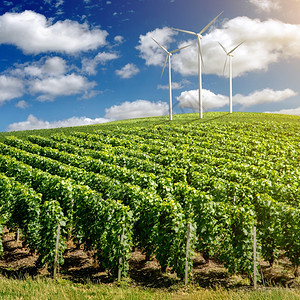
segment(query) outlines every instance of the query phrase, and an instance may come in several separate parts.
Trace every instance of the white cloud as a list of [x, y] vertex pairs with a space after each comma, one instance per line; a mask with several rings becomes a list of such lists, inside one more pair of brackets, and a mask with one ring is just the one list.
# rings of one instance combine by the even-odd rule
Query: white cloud
[[256, 7], [259, 11], [263, 11], [270, 12], [272, 10], [277, 10], [281, 8], [278, 2], [279, 1], [273, 0], [247, 0]]
[[18, 75], [19, 77], [23, 77], [26, 75], [30, 77], [35, 77], [44, 78], [50, 76], [59, 76], [63, 74], [67, 71], [67, 67], [66, 62], [65, 60], [59, 57], [55, 56], [56, 57], [46, 57], [37, 62], [26, 63], [22, 65], [19, 65], [16, 69], [12, 71], [12, 74]]
[[116, 69], [116, 74], [122, 78], [127, 79], [131, 78], [132, 77], [138, 73], [139, 73], [139, 69], [137, 68], [135, 64], [129, 63], [122, 68], [123, 69], [117, 70]]
[[91, 75], [95, 75], [97, 73], [96, 69], [99, 63], [103, 65], [107, 63], [109, 61], [119, 58], [119, 55], [115, 53], [101, 52], [100, 51], [93, 59], [89, 59], [85, 58], [82, 60], [82, 71], [87, 74]]
[[275, 91], [271, 89], [265, 89], [260, 91], [256, 91], [252, 93], [247, 96], [242, 96], [244, 95], [237, 94], [233, 97], [233, 101], [240, 104], [244, 107], [247, 107], [256, 105], [264, 103], [268, 103], [279, 102], [286, 100], [286, 99], [297, 95], [298, 94], [294, 91], [290, 89]]
[[[290, 89], [275, 91], [271, 89], [263, 89], [265, 90], [256, 91], [246, 96], [240, 94], [236, 94], [233, 98], [233, 105], [239, 104], [243, 107], [247, 107], [261, 104], [268, 103], [280, 102], [297, 95], [297, 93]], [[229, 104], [229, 97], [219, 94], [215, 94], [209, 90], [203, 89], [202, 94], [203, 107], [205, 110], [209, 110], [223, 107]], [[179, 102], [179, 107], [186, 108], [191, 108], [198, 109], [199, 105], [198, 90], [183, 91], [177, 99]]]
[[108, 34], [105, 30], [96, 29], [90, 29], [88, 23], [80, 24], [77, 22], [69, 20], [59, 21], [53, 24], [51, 20], [40, 14], [30, 11], [25, 11], [21, 13], [6, 13], [0, 17], [0, 44], [12, 44], [23, 50], [27, 54], [35, 54], [52, 51], [73, 54], [84, 51], [95, 49], [106, 44], [106, 38]]
[[110, 121], [110, 120], [102, 118], [98, 118], [92, 119], [85, 117], [73, 117], [65, 120], [57, 121], [52, 121], [52, 122], [41, 120], [32, 115], [29, 115], [26, 121], [21, 122], [13, 123], [9, 125], [7, 131], [20, 131], [24, 130], [43, 129], [47, 129], [63, 127], [69, 127], [87, 125], [97, 124], [106, 122]]
[[[240, 42], [245, 41], [234, 53], [233, 64], [233, 76], [238, 76], [250, 71], [267, 70], [268, 66], [272, 63], [278, 62], [280, 59], [284, 59], [292, 57], [300, 57], [299, 46], [300, 48], [300, 25], [287, 24], [277, 20], [260, 21], [259, 19], [251, 19], [247, 17], [239, 17], [226, 21], [220, 29], [214, 29], [203, 37], [202, 42], [202, 49], [204, 64], [204, 72], [208, 74], [214, 74], [223, 75], [223, 68], [226, 56], [218, 43], [221, 42], [227, 49], [231, 49]], [[183, 74], [196, 75], [198, 71], [195, 62], [197, 59], [197, 49], [195, 41], [193, 46], [188, 48], [190, 51], [183, 51], [173, 56], [173, 69]], [[228, 65], [225, 73], [228, 74]]]
[[96, 61], [102, 64], [104, 64], [109, 61], [112, 60], [119, 58], [119, 54], [118, 56], [116, 53], [100, 52], [100, 54], [99, 52], [95, 58]]
[[66, 62], [65, 60], [61, 58], [56, 56], [57, 57], [53, 57], [47, 58], [43, 67], [43, 71], [47, 74], [52, 75], [61, 75], [65, 73], [67, 68], [66, 67]]
[[118, 35], [114, 37], [114, 40], [118, 45], [123, 43], [124, 41], [124, 37], [120, 35]]
[[155, 66], [163, 64], [165, 58], [165, 54], [162, 50], [152, 39], [153, 38], [166, 48], [169, 48], [170, 43], [174, 41], [173, 37], [179, 33], [165, 26], [163, 29], [158, 28], [150, 32], [146, 33], [146, 35], [140, 35], [139, 40], [139, 45], [135, 48], [140, 51], [140, 57], [146, 61], [146, 65], [155, 65]]
[[[57, 8], [62, 5], [64, 4], [64, 0], [44, 0], [44, 3], [48, 4], [55, 7], [56, 8]], [[56, 3], [51, 3], [54, 2]]]
[[[174, 90], [183, 89], [185, 86], [190, 84], [190, 81], [186, 80], [183, 80], [179, 82], [172, 82], [172, 90]], [[158, 85], [158, 89], [168, 90], [169, 89], [169, 85]]]
[[[7, 71], [12, 77], [2, 76], [2, 84], [3, 90], [2, 97], [8, 97], [7, 93], [14, 89], [14, 97], [10, 96], [10, 99], [21, 96], [25, 93], [36, 96], [37, 94], [37, 100], [44, 101], [48, 100], [51, 101], [60, 96], [67, 96], [71, 95], [82, 94], [82, 98], [88, 98], [96, 94], [93, 89], [96, 85], [96, 82], [90, 81], [85, 77], [74, 73], [68, 74], [70, 68], [64, 59], [56, 56], [52, 57], [45, 57], [35, 62], [26, 63], [14, 66], [17, 68]], [[9, 88], [9, 85], [8, 81], [12, 81]], [[10, 80], [3, 80], [7, 77]], [[1, 82], [0, 84], [0, 90], [1, 88]]]
[[133, 102], [127, 101], [119, 105], [115, 105], [105, 110], [106, 114], [105, 113], [105, 118], [113, 119], [116, 120], [136, 118], [156, 116], [166, 115], [168, 112], [168, 104], [163, 102], [152, 102], [145, 100], [137, 100]]
[[[223, 107], [229, 103], [229, 98], [226, 96], [219, 94], [215, 94], [212, 92], [208, 90], [204, 89], [202, 89], [202, 97], [203, 109], [208, 110]], [[179, 102], [179, 107], [184, 108], [192, 108], [199, 109], [198, 90], [191, 90], [189, 91], [185, 91], [181, 93], [179, 97], [176, 98]]]
[[[218, 43], [221, 42], [227, 49], [231, 49], [239, 43], [245, 41], [234, 53], [233, 64], [233, 76], [236, 77], [248, 72], [259, 71], [266, 71], [269, 65], [283, 59], [296, 58], [300, 58], [300, 24], [289, 24], [276, 20], [271, 19], [264, 21], [257, 19], [251, 19], [247, 17], [236, 17], [236, 18], [224, 21], [221, 28], [212, 28], [208, 33], [204, 35], [201, 41], [201, 46], [204, 64], [203, 73], [223, 76], [223, 68], [226, 56], [224, 52]], [[165, 55], [151, 37], [157, 38], [168, 50], [171, 42], [174, 41], [174, 35], [178, 33], [166, 27], [152, 31], [140, 36], [140, 45], [136, 48], [140, 51], [140, 55], [145, 61], [146, 65], [162, 65], [165, 57]], [[198, 71], [197, 67], [198, 53], [196, 38], [184, 33], [180, 33], [180, 37], [185, 39], [170, 50], [190, 44], [193, 44], [185, 50], [176, 53], [172, 57], [172, 70], [183, 75], [197, 75]], [[228, 64], [224, 75], [228, 77]]]
[[23, 109], [27, 108], [29, 105], [25, 100], [20, 100], [16, 105], [16, 107]]
[[17, 98], [22, 96], [24, 91], [24, 86], [22, 80], [19, 79], [14, 77], [4, 75], [0, 75], [0, 105], [4, 103], [6, 101], [8, 101], [12, 99]]
[[66, 96], [84, 93], [95, 86], [97, 84], [94, 82], [90, 82], [84, 77], [74, 74], [68, 75], [55, 77], [51, 77], [43, 79], [36, 79], [31, 81], [30, 84], [29, 89], [32, 94], [42, 94], [38, 98], [38, 100], [43, 101], [52, 100], [56, 97], [61, 96]]
[[296, 115], [300, 116], [300, 107], [296, 107], [298, 108], [290, 109], [284, 109], [277, 111], [267, 111], [264, 113], [270, 113], [281, 114]]
[[[89, 98], [97, 93], [92, 89], [96, 86], [96, 82], [90, 81], [84, 76], [73, 73], [69, 74], [68, 72], [71, 68], [67, 64], [65, 60], [59, 57], [56, 56], [52, 57], [44, 57], [38, 61], [16, 65], [14, 69], [6, 71], [16, 79], [23, 87], [23, 92], [32, 95], [37, 96], [37, 100], [44, 101], [48, 100], [51, 101], [60, 96], [67, 96], [71, 95], [82, 94], [82, 98]], [[5, 88], [6, 92], [9, 89]]]
[[61, 7], [64, 3], [64, 0], [57, 0], [55, 6], [57, 9], [60, 5]]

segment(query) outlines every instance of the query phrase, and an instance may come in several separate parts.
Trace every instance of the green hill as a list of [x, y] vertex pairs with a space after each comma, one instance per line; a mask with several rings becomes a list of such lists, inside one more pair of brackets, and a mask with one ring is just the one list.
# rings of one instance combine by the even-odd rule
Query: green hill
[[148, 258], [155, 256], [163, 271], [172, 270], [180, 279], [193, 272], [192, 253], [201, 253], [206, 260], [213, 258], [223, 263], [231, 275], [238, 272], [252, 276], [253, 268], [252, 254], [253, 226], [257, 231], [258, 247], [261, 257], [272, 265], [281, 254], [293, 265], [296, 277], [300, 254], [300, 173], [299, 169], [300, 153], [300, 117], [296, 116], [254, 113], [208, 113], [199, 121], [197, 114], [175, 115], [172, 123], [165, 117], [146, 118], [113, 122], [90, 126], [6, 133], [0, 134], [0, 149], [1, 223], [10, 228], [21, 228], [29, 247], [39, 253], [39, 263], [53, 264], [57, 228], [60, 223], [59, 259], [61, 259], [66, 247], [66, 239], [95, 253], [97, 261], [113, 276], [128, 275], [128, 261], [133, 248], [140, 249]]
[[[199, 119], [198, 114], [181, 114], [173, 116], [173, 123], [177, 125], [181, 124], [183, 125], [190, 122], [204, 123], [209, 122], [221, 123], [226, 122], [245, 122], [249, 123], [268, 122], [299, 124], [299, 116], [257, 113], [235, 113], [231, 114], [222, 112], [212, 112], [210, 113], [205, 113], [203, 119]], [[117, 127], [145, 127], [169, 124], [168, 116], [161, 117], [156, 117], [142, 118], [127, 120], [116, 121], [95, 125], [81, 126], [62, 128], [49, 129], [31, 130], [16, 132], [0, 132], [0, 139], [8, 135], [23, 136], [33, 134], [37, 134], [45, 136], [48, 136], [55, 133], [60, 133], [69, 134], [74, 131], [89, 132], [96, 130], [112, 130]]]

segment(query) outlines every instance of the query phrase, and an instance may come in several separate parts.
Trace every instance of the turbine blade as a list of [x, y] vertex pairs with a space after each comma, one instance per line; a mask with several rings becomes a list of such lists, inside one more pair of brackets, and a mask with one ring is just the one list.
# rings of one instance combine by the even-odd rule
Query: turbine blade
[[194, 35], [198, 35], [196, 33], [191, 31], [178, 29], [174, 28], [171, 28], [171, 29], [186, 33]]
[[183, 49], [191, 46], [191, 44], [186, 46], [185, 46], [169, 52], [172, 53], [172, 54], [177, 52]]
[[226, 57], [223, 69], [223, 77], [225, 73], [225, 70], [227, 62], [228, 57], [226, 54]]
[[151, 39], [158, 44], [160, 48], [161, 48], [168, 54], [169, 53], [167, 49], [161, 45], [153, 38]]
[[219, 42], [218, 41], [219, 44], [227, 55], [228, 55], [228, 53], [225, 47]]
[[200, 42], [199, 38], [197, 39], [198, 45], [198, 49], [201, 59], [201, 61], [204, 68], [204, 63], [202, 54]]
[[168, 58], [168, 54], [167, 54], [165, 59], [162, 71], [161, 76], [162, 79], [162, 75], [163, 75], [166, 64]]
[[230, 54], [235, 51], [238, 47], [244, 43], [246, 41], [244, 41], [242, 42], [232, 49], [228, 54]]
[[212, 21], [205, 26], [198, 34], [200, 34], [200, 35], [207, 30], [210, 25], [224, 12], [222, 11], [219, 15], [215, 17]]

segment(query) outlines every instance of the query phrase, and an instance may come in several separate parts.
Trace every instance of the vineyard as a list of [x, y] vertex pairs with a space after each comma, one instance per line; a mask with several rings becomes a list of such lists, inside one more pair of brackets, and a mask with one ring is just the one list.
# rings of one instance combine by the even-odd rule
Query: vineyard
[[129, 121], [93, 126], [90, 131], [75, 128], [40, 134], [39, 131], [21, 135], [13, 134], [0, 136], [0, 235], [4, 226], [12, 230], [20, 229], [29, 248], [39, 255], [38, 264], [53, 266], [58, 254], [58, 263], [62, 264], [67, 241], [72, 240], [77, 246], [94, 252], [98, 263], [114, 277], [127, 275], [129, 258], [133, 249], [141, 249], [148, 259], [155, 257], [164, 272], [170, 268], [180, 279], [191, 274], [193, 253], [201, 253], [205, 259], [212, 257], [223, 263], [231, 274], [239, 272], [253, 276], [253, 228], [256, 227], [259, 256], [272, 265], [281, 253], [285, 256], [293, 266], [297, 276], [300, 256], [300, 117], [239, 113], [229, 115], [222, 113], [211, 113], [201, 120], [197, 120], [195, 115], [175, 115], [173, 123], [161, 118], [152, 118], [148, 121]]

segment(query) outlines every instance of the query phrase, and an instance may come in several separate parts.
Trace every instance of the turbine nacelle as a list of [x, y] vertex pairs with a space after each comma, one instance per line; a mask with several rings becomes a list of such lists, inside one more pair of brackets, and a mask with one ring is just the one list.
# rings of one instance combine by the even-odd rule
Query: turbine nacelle
[[196, 36], [197, 36], [198, 52], [198, 81], [199, 89], [198, 87], [199, 99], [199, 117], [201, 120], [202, 116], [202, 82], [201, 75], [202, 77], [201, 65], [201, 61], [203, 65], [203, 59], [201, 49], [200, 40], [202, 39], [202, 35], [208, 28], [223, 12], [223, 11], [218, 15], [205, 26], [200, 32], [196, 33], [192, 31], [185, 30], [173, 28], [172, 29], [189, 34]]
[[219, 44], [226, 54], [227, 55], [226, 58], [223, 70], [223, 76], [224, 74], [227, 62], [227, 57], [230, 57], [231, 58], [235, 56], [232, 54], [238, 47], [242, 45], [245, 41], [244, 41], [240, 43], [239, 44], [229, 51], [227, 51], [227, 49], [219, 42], [218, 42]]
[[169, 62], [169, 119], [171, 122], [172, 118], [172, 92], [171, 75], [171, 55], [181, 50], [190, 46], [190, 45], [185, 46], [174, 50], [173, 51], [169, 51], [163, 46], [153, 38], [151, 39], [166, 53], [166, 57], [165, 59], [163, 68], [161, 76], [162, 77], [166, 65], [167, 59]]
[[232, 113], [232, 60], [233, 54], [232, 54], [240, 45], [244, 43], [244, 41], [242, 42], [229, 51], [219, 42], [218, 42], [219, 44], [226, 54], [226, 58], [223, 70], [223, 76], [225, 71], [227, 60], [228, 56], [229, 58], [229, 113]]
[[192, 45], [189, 45], [182, 47], [179, 48], [171, 51], [169, 51], [163, 46], [153, 38], [151, 39], [166, 53], [166, 56], [162, 72], [161, 77], [162, 77], [166, 64], [168, 58], [169, 56], [169, 60], [171, 58], [172, 54], [173, 54], [181, 50], [190, 46]]

